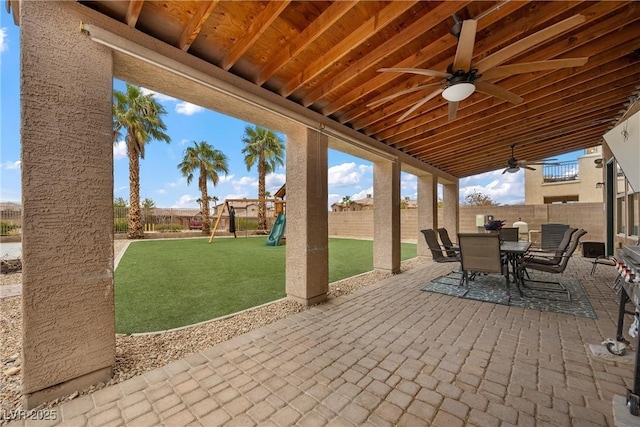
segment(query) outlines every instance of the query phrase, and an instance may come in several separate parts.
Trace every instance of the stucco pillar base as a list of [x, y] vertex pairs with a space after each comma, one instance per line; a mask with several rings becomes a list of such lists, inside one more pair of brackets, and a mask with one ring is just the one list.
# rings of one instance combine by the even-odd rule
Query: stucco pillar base
[[302, 305], [307, 307], [319, 304], [327, 300], [327, 293], [324, 293], [317, 296], [308, 298], [309, 299], [303, 298], [301, 298], [294, 295], [289, 294], [287, 297], [293, 301], [294, 301]]
[[84, 389], [101, 382], [107, 382], [113, 377], [113, 367], [107, 367], [53, 386], [48, 388], [24, 395], [23, 402], [24, 409], [29, 410], [34, 408], [42, 404], [70, 394], [76, 391]]

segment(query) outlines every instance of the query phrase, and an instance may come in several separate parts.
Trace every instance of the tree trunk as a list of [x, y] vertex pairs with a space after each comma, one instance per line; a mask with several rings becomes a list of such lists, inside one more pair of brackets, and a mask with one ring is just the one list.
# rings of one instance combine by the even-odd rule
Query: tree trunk
[[266, 203], [264, 200], [266, 191], [265, 186], [266, 165], [265, 163], [264, 152], [261, 151], [258, 166], [259, 179], [258, 188], [258, 196], [260, 200], [258, 203], [258, 230], [267, 230], [266, 211]]
[[207, 187], [207, 181], [205, 172], [201, 167], [199, 181], [199, 186], [201, 191], [202, 203], [202, 234], [208, 236], [210, 233], [209, 205], [209, 201]]
[[140, 202], [139, 191], [140, 193], [139, 170], [139, 155], [134, 147], [134, 143], [129, 141], [130, 137], [128, 135], [127, 140], [127, 145], [129, 161], [130, 196], [128, 235], [128, 239], [144, 239], [144, 231], [141, 219]]

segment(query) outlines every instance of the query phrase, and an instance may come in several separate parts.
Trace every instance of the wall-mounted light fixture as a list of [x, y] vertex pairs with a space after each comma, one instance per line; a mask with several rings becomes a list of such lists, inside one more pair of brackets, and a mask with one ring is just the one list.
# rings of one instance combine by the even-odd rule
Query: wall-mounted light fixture
[[603, 187], [605, 183], [603, 182], [597, 182], [596, 184], [596, 188], [603, 188]]
[[595, 159], [594, 162], [596, 166], [594, 167], [599, 168], [603, 168], [603, 159], [601, 158], [597, 159]]

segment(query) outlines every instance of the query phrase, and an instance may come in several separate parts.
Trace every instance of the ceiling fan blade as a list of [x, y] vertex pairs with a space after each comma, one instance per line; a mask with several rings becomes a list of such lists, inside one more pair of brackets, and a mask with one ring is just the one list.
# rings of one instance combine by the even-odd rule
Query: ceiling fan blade
[[505, 174], [508, 170], [510, 168], [505, 168], [502, 173], [503, 174]]
[[454, 71], [462, 70], [466, 73], [470, 70], [474, 47], [477, 24], [477, 20], [466, 20], [462, 22], [462, 27], [458, 43], [456, 54], [454, 59], [453, 68]]
[[450, 101], [449, 100], [448, 107], [448, 120], [451, 121], [455, 119], [457, 114], [458, 102]]
[[585, 16], [578, 14], [557, 23], [537, 32], [514, 43], [483, 59], [475, 64], [474, 68], [481, 74], [492, 68], [501, 64], [507, 61], [513, 57], [522, 53], [538, 44], [542, 43], [586, 21]]
[[377, 71], [382, 72], [388, 72], [409, 73], [423, 75], [431, 77], [448, 78], [452, 76], [451, 74], [434, 70], [415, 68], [382, 68]]
[[399, 96], [414, 92], [419, 91], [432, 86], [441, 85], [440, 81], [435, 83], [432, 83], [424, 85], [417, 86], [409, 89], [404, 90], [394, 94], [374, 101], [366, 105], [366, 107], [370, 107], [381, 104], [387, 101], [395, 98]]
[[482, 79], [493, 79], [511, 76], [511, 75], [532, 72], [582, 66], [586, 64], [589, 58], [574, 58], [549, 60], [515, 64], [496, 67], [489, 70], [482, 74]]
[[532, 167], [524, 165], [522, 166], [520, 166], [526, 169], [535, 171], [536, 169]]
[[427, 102], [435, 97], [440, 94], [445, 89], [441, 88], [438, 89], [419, 101], [399, 118], [395, 121], [397, 122], [401, 122], [402, 121], [416, 110]]
[[480, 81], [475, 81], [474, 84], [477, 91], [503, 99], [514, 104], [519, 104], [523, 102], [523, 98], [501, 87], [488, 82]]

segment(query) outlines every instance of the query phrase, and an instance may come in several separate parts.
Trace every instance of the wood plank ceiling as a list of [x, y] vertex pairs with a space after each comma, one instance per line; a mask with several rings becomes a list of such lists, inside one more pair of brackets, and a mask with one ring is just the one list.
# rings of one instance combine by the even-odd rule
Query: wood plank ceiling
[[[503, 1], [461, 2], [379, 1], [122, 1], [100, 0], [79, 2], [262, 87], [454, 175], [463, 177], [506, 167], [512, 144], [516, 144], [515, 157], [532, 161], [601, 144], [603, 134], [618, 120], [640, 88], [640, 2], [627, 1]], [[439, 93], [406, 117], [402, 116], [417, 102], [442, 86], [441, 79], [423, 75], [377, 71], [383, 67], [415, 67], [445, 72], [456, 56], [458, 39], [449, 33], [455, 23], [453, 13], [461, 20], [472, 19], [478, 24], [471, 64], [490, 64], [495, 54], [533, 34], [575, 15], [583, 15], [580, 23], [544, 41], [537, 42], [498, 65], [566, 58], [589, 58], [585, 65], [555, 70], [530, 71], [492, 78], [492, 82], [524, 99], [516, 105], [478, 91], [459, 103], [455, 120], [448, 119], [448, 103]], [[374, 102], [410, 88], [432, 83], [437, 84], [379, 103]]]

